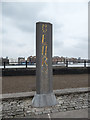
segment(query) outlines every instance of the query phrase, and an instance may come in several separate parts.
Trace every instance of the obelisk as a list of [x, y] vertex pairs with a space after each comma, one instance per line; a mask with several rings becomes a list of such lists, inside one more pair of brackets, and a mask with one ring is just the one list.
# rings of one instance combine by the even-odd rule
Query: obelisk
[[36, 94], [33, 99], [32, 101], [32, 105], [35, 107], [41, 107], [52, 106], [57, 104], [56, 98], [53, 92], [53, 87], [52, 70], [52, 25], [51, 23], [41, 22], [37, 22], [36, 25]]

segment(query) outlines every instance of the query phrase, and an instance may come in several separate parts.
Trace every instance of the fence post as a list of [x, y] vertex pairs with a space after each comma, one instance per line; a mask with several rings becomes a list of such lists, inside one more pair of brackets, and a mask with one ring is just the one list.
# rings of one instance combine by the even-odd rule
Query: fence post
[[27, 59], [26, 61], [26, 69], [27, 67]]
[[86, 67], [86, 60], [84, 60], [84, 67]]
[[68, 67], [68, 60], [66, 60], [66, 67]]
[[4, 63], [4, 70], [5, 68], [5, 61]]

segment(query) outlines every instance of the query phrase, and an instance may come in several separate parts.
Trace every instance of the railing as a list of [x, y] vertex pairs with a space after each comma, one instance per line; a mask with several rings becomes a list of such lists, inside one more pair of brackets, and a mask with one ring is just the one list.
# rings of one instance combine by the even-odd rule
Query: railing
[[0, 68], [5, 68], [3, 69], [7, 68], [11, 68], [15, 67], [18, 68], [22, 67], [27, 68], [27, 66], [31, 66], [36, 64], [32, 62], [32, 63], [25, 61], [27, 62], [12, 62], [6, 63], [8, 62], [3, 62], [1, 66], [0, 64]]
[[[83, 67], [86, 67], [86, 62], [87, 64], [86, 60], [84, 60], [83, 65]], [[68, 67], [68, 61], [66, 61], [66, 67]]]
[[[1, 68], [5, 68], [3, 69], [8, 68], [23, 68], [36, 67], [36, 63], [32, 63], [25, 61], [27, 62], [21, 62], [23, 63], [17, 62], [8, 62], [10, 63], [4, 62], [0, 67]], [[87, 63], [86, 60], [84, 62], [76, 63], [71, 64], [71, 63], [67, 61], [64, 63], [65, 62], [58, 64], [60, 63], [54, 64], [51, 65], [55, 66], [62, 66], [67, 68], [68, 67], [73, 67], [77, 66], [86, 67], [84, 68], [89, 67], [90, 63]]]

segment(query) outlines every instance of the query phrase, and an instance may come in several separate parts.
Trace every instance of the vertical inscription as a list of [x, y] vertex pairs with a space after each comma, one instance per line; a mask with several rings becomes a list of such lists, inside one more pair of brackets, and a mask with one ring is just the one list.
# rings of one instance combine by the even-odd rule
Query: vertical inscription
[[47, 24], [42, 24], [42, 62], [43, 72], [47, 72], [48, 68], [47, 69], [48, 65], [47, 60], [48, 62], [47, 53], [47, 48], [48, 50], [46, 38], [47, 30]]

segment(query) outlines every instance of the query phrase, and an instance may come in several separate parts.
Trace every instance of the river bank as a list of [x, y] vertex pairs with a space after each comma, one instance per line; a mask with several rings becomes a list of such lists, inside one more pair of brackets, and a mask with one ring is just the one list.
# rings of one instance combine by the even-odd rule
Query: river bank
[[[3, 76], [2, 79], [2, 93], [11, 93], [20, 92], [24, 92], [35, 91], [36, 89], [36, 76], [31, 76], [31, 75], [29, 76]], [[72, 88], [87, 87], [88, 87], [88, 74], [65, 74], [63, 75], [53, 75], [53, 86], [54, 90], [59, 89]]]

